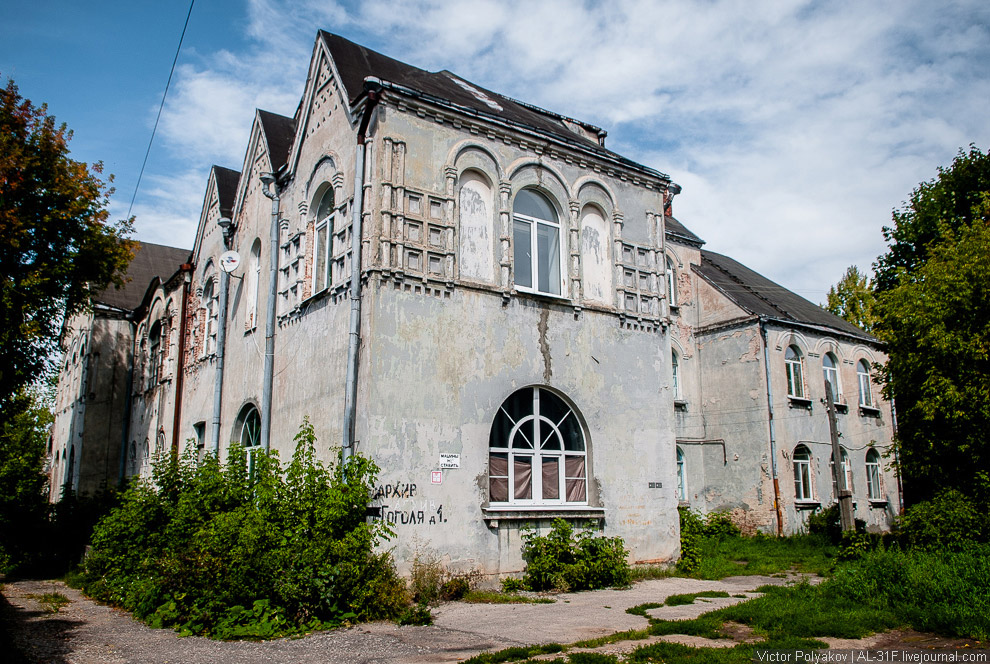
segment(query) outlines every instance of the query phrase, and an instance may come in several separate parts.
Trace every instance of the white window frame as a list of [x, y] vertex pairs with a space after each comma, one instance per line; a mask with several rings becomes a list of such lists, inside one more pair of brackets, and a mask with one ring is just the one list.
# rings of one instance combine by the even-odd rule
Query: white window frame
[[795, 499], [798, 502], [811, 502], [815, 501], [814, 492], [814, 485], [812, 480], [811, 463], [812, 456], [809, 448], [803, 445], [799, 445], [794, 450], [792, 457], [792, 463], [794, 475]]
[[247, 467], [249, 477], [253, 478], [254, 474], [256, 453], [261, 449], [260, 430], [261, 419], [260, 413], [256, 407], [250, 405], [242, 410], [238, 432], [238, 442], [245, 451]]
[[[788, 397], [799, 399], [807, 399], [804, 381], [804, 355], [798, 347], [792, 344], [787, 347], [785, 351], [785, 365], [787, 380], [787, 391]], [[788, 353], [793, 353], [795, 357], [788, 357]]]
[[[565, 230], [560, 221], [560, 217], [550, 198], [542, 193], [532, 189], [522, 189], [516, 195], [516, 199], [525, 192], [542, 198], [550, 208], [555, 218], [550, 220], [529, 216], [516, 211], [514, 198], [512, 235], [513, 247], [513, 283], [516, 290], [564, 298], [566, 297], [566, 263], [564, 259]], [[525, 224], [528, 228], [529, 256], [531, 285], [520, 284], [516, 279], [518, 274], [517, 262], [520, 257], [519, 250], [524, 247], [517, 246], [517, 226]], [[556, 233], [557, 252], [555, 257], [558, 280], [552, 280], [553, 266], [550, 262], [545, 266], [540, 265], [539, 252], [539, 231], [542, 226]], [[543, 275], [547, 276], [548, 286], [547, 290], [541, 289], [539, 285]], [[554, 292], [553, 288], [555, 284], [558, 290]]]
[[[848, 453], [844, 447], [840, 447], [840, 471], [844, 475], [847, 489], [852, 492], [854, 487], [853, 482], [853, 476], [851, 462]], [[834, 455], [830, 457], [830, 465], [829, 469], [832, 480], [833, 495], [837, 501], [839, 488], [837, 485], [834, 470]]]
[[[504, 445], [497, 445], [490, 441], [489, 452], [490, 479], [507, 478], [507, 501], [495, 501], [489, 491], [489, 503], [492, 507], [517, 505], [534, 506], [579, 506], [588, 504], [589, 457], [587, 436], [575, 409], [554, 393], [541, 387], [527, 387], [512, 394], [500, 407], [500, 412], [506, 416], [512, 425]], [[504, 407], [521, 391], [530, 391], [533, 399], [532, 412], [515, 421]], [[530, 460], [530, 498], [516, 498], [516, 458]], [[554, 459], [558, 464], [557, 477], [558, 481], [557, 498], [543, 498], [543, 463]], [[581, 437], [582, 450], [567, 450], [559, 427], [569, 418], [573, 418]], [[547, 449], [533, 441], [533, 447], [513, 447], [517, 435], [528, 441], [526, 434], [522, 429], [532, 422], [537, 439], [545, 442], [555, 436], [560, 449]], [[559, 400], [566, 410], [564, 415], [555, 423], [546, 416], [546, 409], [541, 413], [540, 400], [546, 395]], [[584, 486], [584, 494], [581, 500], [567, 501], [567, 481], [582, 481]], [[579, 457], [583, 459], [583, 476], [568, 476], [566, 457]], [[492, 475], [491, 470], [491, 459], [493, 455], [505, 456], [507, 466], [507, 475]]]
[[216, 353], [217, 344], [219, 305], [218, 298], [218, 284], [217, 279], [212, 276], [207, 280], [203, 295], [204, 317], [203, 325], [204, 329], [204, 338], [203, 343], [202, 356], [205, 357]]
[[687, 501], [686, 468], [685, 456], [681, 448], [676, 445], [676, 460], [677, 482], [677, 496], [679, 501]]
[[[322, 195], [318, 206], [314, 232], [313, 257], [312, 294], [316, 294], [330, 288], [332, 284], [332, 265], [335, 223], [334, 190], [330, 186]], [[330, 200], [329, 209], [321, 218], [320, 213], [324, 211], [324, 203], [329, 196]], [[323, 261], [323, 270], [319, 269], [321, 254]], [[324, 239], [321, 243], [321, 234]]]
[[857, 376], [859, 388], [859, 405], [868, 408], [875, 408], [872, 391], [872, 382], [869, 364], [865, 359], [861, 359], [857, 364]]
[[[259, 292], [261, 265], [261, 247], [260, 238], [255, 238], [253, 243], [249, 252], [250, 257], [248, 269], [247, 300], [247, 309], [245, 317], [245, 326], [246, 330], [252, 330], [257, 327]], [[257, 247], [257, 254], [254, 252]]]
[[680, 375], [680, 367], [679, 358], [676, 350], [672, 350], [671, 353], [672, 390], [673, 394], [673, 399], [677, 401], [682, 399]]
[[[837, 357], [832, 352], [825, 352], [822, 357], [823, 378], [831, 384], [833, 396], [833, 402], [837, 404], [841, 403], [842, 396]], [[827, 366], [826, 362], [832, 362], [832, 367]]]
[[865, 463], [866, 471], [868, 500], [880, 501], [884, 499], [883, 477], [879, 452], [874, 448], [867, 450]]
[[665, 256], [665, 261], [666, 283], [668, 299], [668, 306], [675, 307], [679, 306], [677, 297], [676, 278], [676, 272], [673, 259], [669, 256]]

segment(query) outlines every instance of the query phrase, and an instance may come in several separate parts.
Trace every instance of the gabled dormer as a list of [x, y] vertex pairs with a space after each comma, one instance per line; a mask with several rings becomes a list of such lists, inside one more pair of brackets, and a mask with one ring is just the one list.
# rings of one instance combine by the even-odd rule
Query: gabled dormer
[[198, 265], [202, 262], [201, 257], [204, 246], [209, 246], [214, 240], [212, 234], [217, 233], [215, 241], [220, 242], [221, 230], [216, 222], [222, 217], [232, 218], [233, 206], [240, 176], [239, 172], [220, 166], [214, 165], [211, 169], [193, 247], [192, 258], [193, 263]]
[[236, 224], [248, 192], [261, 186], [259, 176], [263, 173], [277, 173], [285, 166], [294, 137], [294, 119], [266, 111], [257, 109], [233, 205], [232, 218]]

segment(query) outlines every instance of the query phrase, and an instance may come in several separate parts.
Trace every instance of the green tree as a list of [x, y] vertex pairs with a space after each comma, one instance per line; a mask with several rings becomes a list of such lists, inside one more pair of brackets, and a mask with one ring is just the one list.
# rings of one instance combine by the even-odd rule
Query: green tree
[[872, 283], [867, 275], [861, 274], [856, 266], [850, 266], [836, 285], [831, 287], [827, 295], [827, 305], [823, 308], [868, 332], [872, 329], [874, 320], [871, 311], [874, 299]]
[[902, 209], [893, 211], [894, 226], [883, 228], [884, 237], [888, 244], [888, 252], [878, 259], [875, 269], [875, 283], [877, 291], [887, 291], [899, 285], [902, 273], [910, 278], [927, 259], [930, 247], [941, 242], [948, 232], [971, 225], [978, 217], [987, 222], [985, 206], [981, 211], [982, 198], [990, 189], [990, 152], [985, 154], [971, 144], [968, 153], [961, 149], [949, 168], [938, 167], [938, 176], [930, 181], [921, 183], [914, 191]]
[[[899, 265], [894, 272], [896, 279], [877, 295], [875, 333], [886, 345], [889, 360], [879, 375], [887, 398], [894, 397], [898, 415], [897, 447], [909, 502], [927, 499], [944, 489], [956, 489], [989, 505], [990, 449], [986, 433], [990, 430], [990, 225], [990, 158], [972, 153], [955, 161], [965, 172], [965, 179], [983, 190], [961, 191], [941, 184], [942, 179], [954, 184], [964, 179], [952, 169], [940, 170], [939, 182], [924, 183], [914, 195], [929, 222], [905, 211], [894, 222], [912, 224], [912, 235], [924, 224], [933, 223], [936, 239], [912, 252], [899, 243], [891, 246], [885, 265]], [[954, 207], [938, 215], [933, 203], [926, 199], [929, 192], [940, 192], [937, 197]], [[958, 200], [972, 203], [967, 214], [958, 213]], [[911, 266], [897, 264], [903, 256], [911, 256]], [[955, 191], [955, 197], [942, 197], [948, 187]], [[981, 164], [982, 173], [973, 173], [974, 163]]]
[[123, 285], [124, 273], [133, 251], [126, 237], [131, 229], [131, 220], [109, 222], [107, 207], [112, 189], [102, 178], [102, 164], [90, 166], [68, 158], [71, 135], [64, 124], [58, 126], [44, 105], [37, 107], [21, 97], [14, 82], [10, 80], [0, 92], [0, 238], [0, 379], [0, 418], [7, 419], [17, 412], [19, 392], [49, 369], [57, 350], [63, 320], [87, 306], [90, 289], [101, 290], [110, 284]]
[[48, 517], [48, 504], [45, 498], [46, 479], [44, 466], [48, 432], [53, 421], [50, 405], [51, 389], [44, 392], [24, 389], [12, 398], [13, 415], [0, 421], [0, 573], [19, 567], [28, 566], [35, 562], [39, 554], [38, 544]]

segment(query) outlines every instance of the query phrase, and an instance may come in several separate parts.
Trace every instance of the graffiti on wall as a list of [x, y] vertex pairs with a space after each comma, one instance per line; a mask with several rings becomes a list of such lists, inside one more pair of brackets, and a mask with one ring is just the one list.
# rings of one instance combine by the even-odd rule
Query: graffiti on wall
[[417, 496], [417, 486], [414, 482], [401, 482], [387, 483], [378, 486], [372, 496], [372, 501], [380, 501], [380, 518], [392, 525], [430, 526], [441, 525], [447, 521], [443, 513], [443, 504], [437, 504], [435, 500], [422, 496]]

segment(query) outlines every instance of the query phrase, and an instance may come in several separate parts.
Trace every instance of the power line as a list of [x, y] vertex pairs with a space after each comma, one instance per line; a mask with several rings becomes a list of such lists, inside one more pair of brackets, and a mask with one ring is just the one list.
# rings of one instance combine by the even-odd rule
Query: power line
[[170, 85], [189, 21], [195, 0], [191, 0], [185, 21], [176, 51], [162, 98], [153, 129], [131, 200], [129, 206], [126, 218], [130, 220], [133, 207], [150, 153]]

